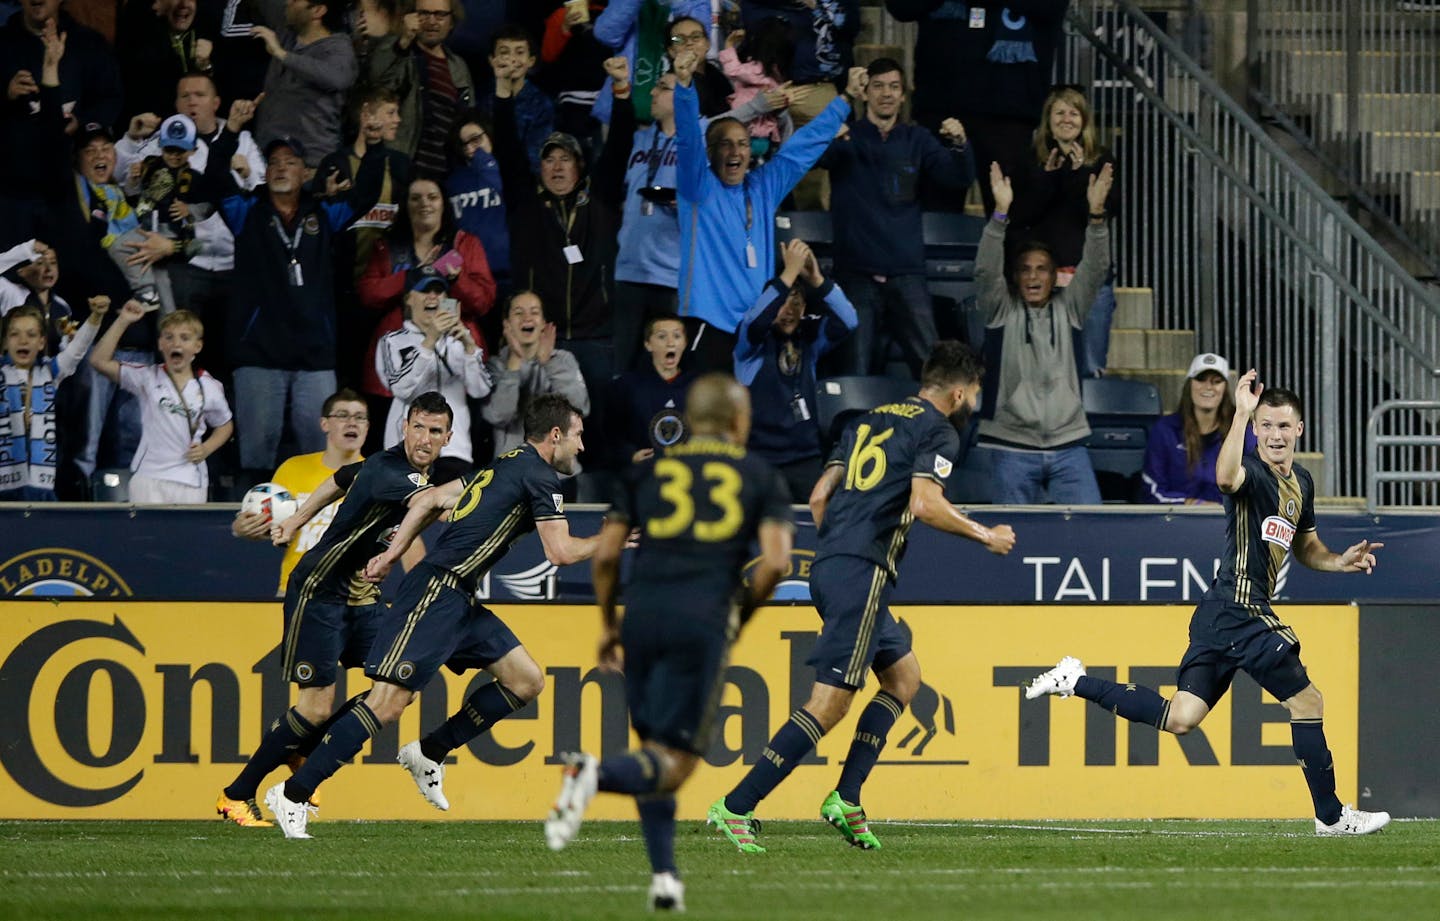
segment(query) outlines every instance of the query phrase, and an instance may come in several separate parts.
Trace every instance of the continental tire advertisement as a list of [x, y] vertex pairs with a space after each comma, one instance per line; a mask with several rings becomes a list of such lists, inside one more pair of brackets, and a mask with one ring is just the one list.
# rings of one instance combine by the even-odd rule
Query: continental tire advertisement
[[[1243, 676], [1199, 730], [1181, 738], [1130, 724], [1079, 698], [1025, 701], [1020, 686], [1067, 654], [1082, 658], [1093, 675], [1160, 687], [1168, 696], [1186, 639], [1189, 606], [925, 606], [894, 609], [912, 631], [925, 685], [893, 729], [864, 795], [874, 818], [913, 818], [1308, 817], [1311, 802], [1291, 749], [1286, 710]], [[278, 675], [281, 614], [277, 603], [151, 603], [146, 602], [0, 601], [0, 710], [5, 723], [0, 745], [0, 819], [98, 818], [189, 819], [210, 815], [218, 791], [232, 779], [293, 692]], [[578, 748], [604, 755], [630, 746], [621, 678], [594, 669], [599, 614], [589, 606], [496, 605], [546, 672], [547, 685], [539, 700], [456, 753], [444, 781], [452, 809], [442, 815], [426, 805], [395, 758], [398, 747], [443, 721], [487, 676], [442, 674], [408, 712], [322, 788], [322, 819], [540, 819], [559, 788], [556, 753]], [[804, 663], [820, 626], [813, 608], [768, 607], [751, 623], [732, 654], [714, 747], [680, 798], [681, 815], [695, 820], [759, 758], [767, 740], [808, 694], [813, 675]], [[1325, 698], [1325, 725], [1343, 801], [1356, 802], [1359, 614], [1355, 607], [1293, 605], [1276, 610], [1301, 636], [1304, 661]], [[812, 818], [837, 777], [871, 682], [850, 715], [764, 804], [762, 818]], [[633, 818], [633, 804], [602, 796], [592, 810], [600, 818]], [[341, 696], [369, 686], [359, 671], [351, 671]]]

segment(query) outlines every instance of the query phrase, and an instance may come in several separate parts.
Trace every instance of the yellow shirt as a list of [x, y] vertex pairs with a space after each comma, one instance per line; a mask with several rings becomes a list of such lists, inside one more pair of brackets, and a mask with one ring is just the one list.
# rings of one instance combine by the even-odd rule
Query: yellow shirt
[[[323, 452], [294, 456], [286, 461], [276, 470], [272, 480], [287, 489], [301, 505], [314, 490], [336, 470], [323, 463]], [[285, 553], [281, 566], [278, 593], [282, 598], [285, 593], [289, 576], [303, 554], [317, 543], [331, 522], [340, 504], [339, 499], [324, 508], [295, 534]]]

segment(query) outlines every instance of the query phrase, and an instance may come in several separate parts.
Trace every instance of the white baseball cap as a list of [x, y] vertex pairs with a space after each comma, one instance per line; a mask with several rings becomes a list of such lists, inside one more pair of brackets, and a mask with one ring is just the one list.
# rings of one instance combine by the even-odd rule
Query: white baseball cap
[[1228, 378], [1230, 372], [1230, 367], [1226, 359], [1216, 353], [1202, 353], [1195, 356], [1191, 363], [1187, 372], [1187, 379], [1194, 379], [1200, 374], [1210, 370]]

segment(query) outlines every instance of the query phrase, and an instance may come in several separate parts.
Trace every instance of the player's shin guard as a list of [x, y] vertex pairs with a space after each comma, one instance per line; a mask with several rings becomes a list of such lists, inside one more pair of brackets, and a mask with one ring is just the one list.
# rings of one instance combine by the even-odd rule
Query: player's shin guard
[[600, 791], [640, 796], [653, 793], [659, 785], [661, 770], [659, 758], [648, 749], [627, 752], [602, 760], [598, 767], [597, 787]]
[[492, 726], [523, 707], [526, 703], [496, 680], [483, 686], [468, 698], [461, 709], [443, 724], [420, 741], [421, 753], [432, 762], [443, 763], [450, 752], [489, 730]]
[[284, 792], [286, 798], [295, 804], [308, 802], [317, 787], [336, 772], [342, 764], [353, 759], [369, 739], [380, 731], [381, 722], [364, 702], [360, 702], [332, 726], [322, 743], [316, 747], [303, 766], [285, 783]]
[[759, 760], [725, 799], [725, 808], [741, 816], [751, 813], [757, 804], [783, 781], [806, 754], [817, 745], [824, 733], [818, 721], [802, 707], [796, 710], [771, 740]]
[[1075, 684], [1075, 695], [1093, 702], [1119, 716], [1132, 722], [1143, 723], [1163, 730], [1168, 701], [1153, 689], [1132, 684], [1122, 684], [1086, 675], [1078, 678]]
[[232, 784], [225, 788], [225, 795], [234, 800], [244, 801], [256, 798], [259, 785], [269, 773], [284, 764], [300, 747], [313, 738], [319, 738], [316, 727], [303, 718], [296, 709], [292, 708], [274, 722], [245, 766]]
[[1328, 749], [1321, 719], [1293, 719], [1291, 724], [1293, 751], [1299, 761], [1314, 804], [1316, 818], [1328, 825], [1332, 825], [1338, 821], [1342, 812], [1342, 805], [1335, 792], [1335, 779], [1332, 754]]
[[636, 800], [641, 826], [653, 872], [658, 873], [668, 872], [678, 875], [675, 862], [674, 850], [676, 799], [669, 793], [638, 796]]
[[903, 711], [905, 705], [897, 698], [882, 689], [860, 715], [855, 732], [836, 790], [844, 801], [851, 805], [860, 805], [860, 793], [861, 787], [876, 763], [885, 744], [888, 733]]

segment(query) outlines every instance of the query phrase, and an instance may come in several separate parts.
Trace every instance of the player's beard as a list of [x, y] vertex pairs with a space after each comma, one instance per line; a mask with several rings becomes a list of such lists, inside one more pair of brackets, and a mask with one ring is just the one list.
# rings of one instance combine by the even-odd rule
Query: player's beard
[[948, 418], [956, 430], [963, 433], [970, 420], [973, 410], [972, 406], [968, 403], [964, 403], [949, 414]]

